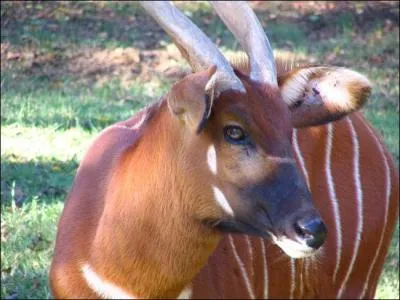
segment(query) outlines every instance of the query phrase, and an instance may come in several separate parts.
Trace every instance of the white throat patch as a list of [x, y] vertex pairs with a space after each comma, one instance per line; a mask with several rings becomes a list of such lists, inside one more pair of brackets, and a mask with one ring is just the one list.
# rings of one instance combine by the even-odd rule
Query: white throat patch
[[191, 285], [188, 285], [188, 286], [184, 288], [180, 294], [179, 294], [177, 299], [191, 299], [192, 293], [192, 289]]
[[84, 264], [81, 269], [83, 274], [83, 276], [90, 288], [100, 297], [106, 299], [138, 299], [138, 298], [128, 294], [117, 286], [100, 277], [88, 264]]

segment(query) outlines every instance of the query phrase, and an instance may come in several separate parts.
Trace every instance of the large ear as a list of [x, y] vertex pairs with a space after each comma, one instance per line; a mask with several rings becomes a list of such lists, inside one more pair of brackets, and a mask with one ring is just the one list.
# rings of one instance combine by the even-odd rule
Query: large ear
[[198, 135], [205, 126], [210, 115], [214, 99], [216, 96], [216, 67], [211, 65], [207, 70], [188, 75], [173, 86], [167, 97], [168, 106], [172, 114], [178, 118], [193, 131], [195, 131]]
[[302, 127], [320, 125], [339, 119], [361, 108], [369, 96], [371, 91], [371, 85], [368, 79], [364, 76], [354, 71], [345, 68], [333, 67], [309, 67], [294, 69], [278, 77], [278, 81], [283, 99], [288, 105], [292, 113], [293, 127]]

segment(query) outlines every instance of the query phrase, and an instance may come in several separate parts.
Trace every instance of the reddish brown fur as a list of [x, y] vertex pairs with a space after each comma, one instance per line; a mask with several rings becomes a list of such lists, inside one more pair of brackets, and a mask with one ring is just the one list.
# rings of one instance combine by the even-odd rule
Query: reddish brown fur
[[[94, 142], [81, 164], [60, 221], [55, 253], [50, 275], [50, 283], [55, 297], [98, 298], [85, 283], [80, 272], [81, 264], [88, 262], [100, 276], [138, 297], [174, 298], [192, 281], [194, 298], [249, 298], [227, 236], [219, 243], [222, 236], [199, 222], [205, 217], [221, 218], [221, 212], [212, 200], [211, 190], [204, 190], [212, 185], [212, 176], [191, 176], [196, 172], [204, 173], [206, 148], [218, 140], [214, 135], [226, 118], [242, 123], [243, 119], [224, 111], [225, 107], [238, 107], [238, 111], [249, 112], [250, 127], [269, 155], [285, 156], [281, 147], [281, 136], [290, 134], [290, 127], [277, 91], [260, 87], [254, 91], [265, 98], [265, 106], [250, 102], [260, 96], [250, 96], [247, 104], [236, 94], [225, 93], [214, 106], [213, 112], [217, 117], [211, 117], [205, 134], [199, 137], [184, 129], [180, 120], [172, 116], [165, 101], [148, 109], [151, 116], [140, 129], [131, 129], [141, 116], [136, 116], [107, 130]], [[323, 175], [326, 138], [326, 125], [298, 130], [298, 137], [309, 175], [313, 198], [329, 228], [328, 240], [317, 259], [305, 266], [306, 259], [295, 260], [296, 278], [295, 297], [335, 297], [339, 287], [331, 282], [334, 265], [334, 250], [335, 236], [330, 207], [327, 203], [326, 179]], [[354, 114], [350, 117], [359, 136], [361, 176], [365, 198], [365, 223], [360, 252], [343, 297], [358, 296], [361, 292], [366, 266], [361, 262], [371, 260], [374, 253], [372, 245], [377, 245], [380, 234], [369, 228], [382, 228], [382, 207], [379, 200], [384, 198], [384, 183], [378, 183], [383, 175], [382, 163], [377, 146], [367, 130], [366, 122], [360, 114]], [[262, 297], [264, 293], [261, 242], [265, 243], [269, 272], [269, 297], [289, 297], [290, 259], [268, 241], [250, 237], [254, 256], [251, 262], [245, 235], [233, 237], [239, 255], [244, 262], [256, 297]], [[350, 259], [354, 236], [353, 216], [355, 193], [347, 171], [353, 158], [345, 119], [334, 124], [335, 136], [333, 147], [332, 171], [337, 179], [337, 192], [343, 218], [344, 238], [342, 266]], [[382, 250], [366, 296], [373, 296], [397, 217], [398, 199], [398, 175], [390, 156], [385, 149], [391, 170], [391, 206]], [[274, 170], [266, 161], [258, 171], [253, 167], [253, 180]], [[229, 166], [235, 162], [230, 160], [233, 150], [216, 145], [223, 153], [220, 159]], [[338, 282], [344, 278], [344, 270], [338, 272]], [[238, 162], [241, 172], [248, 171]], [[271, 128], [266, 132], [262, 132], [263, 128]], [[240, 182], [244, 179], [231, 177]], [[301, 275], [303, 284], [299, 284]]]
[[[342, 269], [338, 274], [336, 283], [331, 282], [335, 264], [335, 227], [331, 216], [332, 212], [329, 205], [324, 166], [324, 154], [326, 143], [326, 126], [313, 127], [298, 130], [299, 145], [302, 150], [309, 175], [312, 193], [315, 204], [328, 225], [329, 230], [328, 239], [315, 259], [308, 258], [295, 260], [296, 272], [294, 298], [336, 298], [340, 283], [344, 277], [344, 272], [350, 260], [354, 243], [355, 194], [351, 172], [347, 171], [353, 159], [346, 120], [336, 121], [334, 127], [336, 131], [333, 149], [332, 167], [339, 201], [342, 208], [340, 212], [343, 219], [344, 236]], [[360, 138], [361, 177], [364, 194], [364, 229], [358, 257], [342, 298], [346, 299], [359, 298], [366, 278], [366, 274], [376, 250], [381, 234], [383, 219], [383, 201], [385, 197], [384, 169], [379, 150], [372, 137], [367, 130], [368, 123], [360, 113], [354, 113], [350, 117]], [[289, 299], [291, 279], [290, 274], [290, 258], [271, 242], [251, 236], [254, 261], [250, 259], [246, 240], [244, 236], [233, 235], [240, 258], [244, 261], [248, 275], [253, 268], [255, 276], [249, 276], [257, 298], [263, 298], [264, 288], [263, 284], [264, 276], [261, 248], [262, 241], [267, 249], [269, 292], [269, 298]], [[202, 271], [193, 281], [193, 298], [249, 298], [238, 264], [234, 257], [228, 238], [224, 238]], [[373, 297], [388, 249], [398, 214], [398, 201], [399, 197], [398, 174], [394, 163], [385, 147], [385, 154], [390, 166], [392, 187], [390, 198], [390, 206], [383, 246], [370, 280], [370, 284], [365, 295], [367, 299]], [[312, 267], [305, 268], [306, 260]]]
[[[216, 205], [210, 190], [203, 189], [213, 184], [205, 160], [206, 148], [217, 140], [212, 134], [219, 121], [215, 116], [210, 118], [209, 133], [198, 137], [181, 125], [182, 119], [174, 117], [170, 112], [164, 99], [158, 109], [152, 108], [154, 116], [139, 131], [130, 129], [135, 124], [133, 119], [123, 122], [100, 135], [83, 160], [60, 221], [55, 255], [50, 275], [52, 288], [55, 297], [90, 297], [94, 294], [87, 289], [78, 288], [83, 284], [79, 269], [87, 262], [99, 275], [133, 295], [157, 297], [176, 297], [185, 286], [199, 271], [215, 248], [221, 235], [199, 222], [204, 219], [221, 219], [221, 211]], [[239, 95], [226, 93], [213, 110], [216, 116], [223, 116], [222, 108], [237, 106], [237, 110], [250, 112], [247, 116], [258, 124], [252, 128], [259, 130], [267, 123], [272, 127], [270, 132], [271, 140], [279, 143], [280, 133], [289, 134], [289, 124], [276, 125], [277, 118], [266, 109], [256, 111], [257, 103], [244, 104]], [[208, 83], [202, 76], [210, 77], [213, 72], [204, 72], [185, 79], [173, 89], [169, 95], [175, 104], [175, 99], [189, 99], [199, 93], [198, 88]], [[283, 111], [284, 106], [278, 99], [271, 103], [277, 111]], [[270, 154], [279, 154], [279, 149], [274, 149], [275, 142], [268, 147]], [[203, 177], [191, 174], [208, 171]], [[101, 182], [101, 189], [89, 186]], [[146, 170], [156, 170], [158, 172], [146, 175]], [[92, 160], [100, 154], [102, 162]], [[181, 109], [173, 109], [174, 113], [180, 114]], [[182, 110], [190, 111], [192, 106], [187, 106]], [[236, 199], [236, 205], [241, 206], [240, 199]], [[152, 149], [151, 156], [147, 155], [148, 149]], [[75, 217], [79, 214], [83, 216], [76, 221]], [[71, 227], [70, 222], [79, 224]], [[194, 84], [188, 87], [187, 81]], [[266, 159], [262, 156], [258, 162]], [[136, 176], [131, 173], [134, 169]]]
[[[94, 295], [81, 288], [82, 280], [78, 272], [80, 262], [90, 262], [97, 273], [134, 295], [151, 295], [155, 297], [176, 297], [190, 279], [197, 273], [217, 244], [218, 236], [205, 226], [199, 227], [193, 220], [182, 218], [181, 210], [188, 211], [195, 210], [194, 203], [175, 201], [185, 199], [178, 195], [194, 192], [181, 187], [181, 183], [190, 181], [191, 166], [182, 155], [183, 149], [170, 143], [171, 139], [178, 140], [180, 126], [172, 126], [172, 119], [165, 102], [147, 125], [143, 133], [146, 137], [135, 143], [136, 133], [128, 129], [117, 128], [105, 133], [89, 151], [78, 173], [75, 186], [70, 195], [60, 223], [60, 228], [64, 228], [63, 236], [59, 236], [56, 254], [51, 274], [53, 291], [56, 297], [89, 297]], [[109, 140], [119, 149], [113, 152], [114, 168], [112, 172], [102, 170], [109, 157], [103, 156], [104, 163], [97, 165], [96, 176], [107, 175], [103, 186], [110, 189], [86, 196], [88, 188], [80, 177], [91, 169], [87, 163]], [[85, 212], [89, 206], [91, 211], [90, 215], [74, 220], [79, 212]], [[145, 176], [146, 169], [150, 169], [153, 164], [159, 172]], [[137, 176], [130, 176], [131, 170], [140, 170]], [[146, 155], [147, 149], [154, 149], [152, 156]], [[170, 173], [176, 168], [175, 164], [180, 165], [179, 172]], [[168, 256], [157, 254], [168, 250]], [[97, 179], [90, 177], [83, 179], [93, 181]], [[170, 177], [171, 181], [165, 182], [164, 177]], [[107, 261], [112, 264], [103, 265], [102, 261]], [[106, 269], [111, 265], [115, 269]], [[77, 226], [71, 227], [71, 222]], [[162, 187], [156, 185], [163, 183]]]

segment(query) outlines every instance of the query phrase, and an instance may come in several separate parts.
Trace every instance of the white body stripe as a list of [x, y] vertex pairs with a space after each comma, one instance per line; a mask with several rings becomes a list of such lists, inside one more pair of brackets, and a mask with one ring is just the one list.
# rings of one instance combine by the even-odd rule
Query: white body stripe
[[[308, 285], [310, 270], [313, 261], [313, 257], [308, 257], [310, 258], [304, 258], [303, 273], [304, 271], [303, 283], [303, 287], [307, 285]], [[300, 297], [302, 298], [303, 296], [301, 293]], [[302, 292], [303, 294], [303, 290], [302, 288]]]
[[254, 272], [253, 255], [253, 248], [251, 242], [251, 241], [248, 235], [245, 235], [245, 237], [247, 244], [249, 253], [250, 261], [250, 265], [251, 275], [253, 279], [254, 277]]
[[306, 261], [306, 259], [304, 259], [301, 263], [301, 268], [299, 274], [299, 281], [300, 281], [298, 285], [300, 289], [299, 296], [298, 298], [302, 298], [303, 296], [303, 284], [304, 286], [303, 277], [304, 268]]
[[230, 205], [222, 191], [218, 188], [214, 186], [212, 187], [214, 194], [214, 198], [215, 196], [216, 201], [225, 212], [232, 216], [234, 215], [234, 213]]
[[137, 297], [130, 295], [124, 291], [120, 288], [109, 282], [101, 278], [88, 264], [84, 264], [81, 269], [83, 274], [83, 276], [89, 286], [96, 294], [102, 298], [109, 299], [137, 299]]
[[305, 177], [308, 188], [310, 189], [309, 175], [306, 169], [304, 159], [300, 150], [297, 137], [297, 129], [294, 129], [293, 132], [292, 138], [293, 148], [295, 152], [297, 157], [302, 171]]
[[264, 299], [268, 299], [268, 287], [269, 289], [268, 283], [269, 285], [268, 278], [268, 270], [267, 263], [265, 246], [264, 241], [262, 238], [260, 238], [261, 248], [263, 259], [264, 278]]
[[249, 280], [248, 275], [245, 269], [245, 267], [237, 252], [232, 236], [229, 233], [228, 237], [230, 242], [231, 248], [232, 246], [233, 253], [241, 271], [242, 275], [243, 278], [249, 294], [251, 299], [255, 299], [255, 296]]
[[291, 277], [290, 294], [290, 299], [293, 299], [294, 295], [295, 285], [295, 262], [293, 258], [290, 258], [290, 263]]
[[145, 111], [144, 111], [142, 116], [139, 122], [135, 123], [131, 128], [136, 130], [137, 129], [141, 127], [145, 121], [147, 117], [147, 113], [149, 112]]
[[115, 124], [108, 127], [107, 127], [101, 131], [96, 139], [98, 139], [103, 135], [109, 131], [116, 128], [130, 130], [135, 131], [141, 127], [145, 121], [147, 117], [148, 112], [146, 111], [144, 111], [148, 109], [148, 107], [146, 107], [141, 111], [137, 113], [143, 113], [143, 114], [139, 122], [135, 123], [133, 126], [129, 127], [125, 125], [123, 125]]
[[112, 125], [112, 126], [106, 129], [106, 130], [108, 129], [117, 128], [131, 130], [136, 130], [131, 127], [129, 127], [121, 125]]
[[361, 236], [363, 228], [363, 195], [361, 187], [360, 172], [359, 167], [359, 143], [356, 131], [349, 117], [347, 121], [349, 125], [353, 143], [354, 158], [353, 162], [353, 166], [354, 178], [356, 189], [357, 211], [357, 226], [355, 244], [354, 250], [352, 255], [350, 264], [345, 277], [340, 288], [338, 293], [337, 298], [341, 298], [343, 292], [346, 286], [349, 277], [353, 269], [355, 261], [357, 257], [360, 244]]
[[207, 161], [209, 168], [213, 174], [217, 174], [217, 160], [215, 147], [214, 145], [210, 145], [207, 151]]
[[306, 258], [304, 259], [305, 263], [305, 270], [304, 275], [306, 283], [309, 279], [309, 272], [312, 265], [313, 258], [311, 256], [310, 258]]
[[338, 270], [340, 266], [342, 246], [342, 236], [341, 219], [339, 209], [338, 198], [337, 200], [331, 169], [331, 154], [332, 150], [333, 130], [333, 126], [331, 122], [327, 126], [327, 143], [326, 148], [325, 167], [329, 196], [332, 205], [334, 218], [335, 222], [336, 234], [337, 239], [336, 242], [336, 250], [337, 248], [336, 257], [336, 265], [333, 276], [333, 281], [335, 282]]
[[389, 165], [383, 148], [380, 142], [367, 124], [363, 121], [364, 125], [368, 130], [370, 134], [374, 139], [382, 156], [383, 161], [385, 169], [385, 182], [386, 184], [385, 199], [384, 222], [378, 246], [376, 249], [376, 252], [372, 262], [366, 278], [362, 293], [361, 292], [360, 298], [364, 298], [368, 287], [369, 281], [371, 274], [381, 250], [382, 245], [387, 223], [388, 213], [389, 200], [391, 188], [391, 182]]
[[[304, 157], [303, 156], [299, 146], [297, 133], [297, 129], [293, 129], [292, 141], [293, 147], [295, 153], [301, 169], [304, 176], [305, 177], [307, 186], [310, 191], [311, 188], [309, 179], [309, 175], [305, 165]], [[308, 275], [307, 277], [308, 273], [309, 263], [312, 258], [312, 257], [308, 258], [304, 258], [303, 261], [302, 268], [300, 274], [300, 298], [303, 298], [304, 281], [307, 281]], [[304, 279], [303, 277], [304, 274]]]

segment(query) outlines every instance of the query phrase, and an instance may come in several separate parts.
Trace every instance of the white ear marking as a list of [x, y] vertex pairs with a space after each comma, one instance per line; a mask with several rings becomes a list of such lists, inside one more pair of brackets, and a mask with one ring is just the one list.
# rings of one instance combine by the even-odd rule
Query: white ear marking
[[215, 146], [214, 145], [210, 145], [207, 151], [207, 162], [209, 167], [213, 174], [217, 174], [217, 162]]
[[234, 213], [230, 205], [222, 191], [218, 188], [214, 186], [212, 187], [214, 194], [214, 196], [217, 202], [225, 212], [227, 212], [229, 215], [234, 216]]
[[349, 90], [349, 86], [355, 86], [359, 87], [357, 90], [361, 89], [362, 87], [367, 88], [371, 86], [371, 84], [367, 77], [352, 70], [339, 67], [312, 67], [298, 70], [295, 74], [285, 81], [281, 87], [282, 99], [291, 107], [295, 102], [304, 97], [303, 94], [307, 94], [312, 87], [318, 86], [318, 92], [320, 92], [324, 102], [328, 104], [343, 110], [348, 110], [355, 109], [358, 104], [357, 97]]
[[291, 79], [284, 83], [284, 84], [281, 88], [281, 92], [283, 100], [289, 105], [287, 106], [292, 106], [294, 102], [301, 98], [301, 97], [304, 92], [308, 82], [309, 78], [309, 77], [312, 73], [313, 72], [309, 69], [304, 69], [299, 71], [293, 79]]

